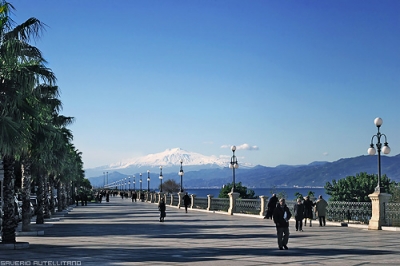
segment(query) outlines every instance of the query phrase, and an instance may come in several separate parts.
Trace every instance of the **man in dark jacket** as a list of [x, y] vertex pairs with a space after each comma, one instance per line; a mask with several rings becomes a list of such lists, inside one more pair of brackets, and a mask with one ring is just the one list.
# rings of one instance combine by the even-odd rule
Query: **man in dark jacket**
[[287, 245], [289, 237], [289, 221], [292, 215], [291, 214], [289, 209], [286, 205], [284, 197], [279, 200], [279, 204], [275, 209], [273, 213], [273, 218], [274, 222], [276, 225], [278, 246], [280, 250], [287, 249], [288, 249]]
[[269, 199], [267, 207], [267, 212], [265, 217], [263, 218], [266, 219], [272, 219], [273, 213], [276, 207], [278, 202], [278, 198], [277, 198], [276, 194], [273, 194], [271, 198]]

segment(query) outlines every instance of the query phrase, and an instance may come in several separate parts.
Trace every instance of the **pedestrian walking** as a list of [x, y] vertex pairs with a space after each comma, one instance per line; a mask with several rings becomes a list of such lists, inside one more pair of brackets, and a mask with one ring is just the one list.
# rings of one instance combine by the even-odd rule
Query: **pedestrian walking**
[[304, 215], [304, 206], [301, 199], [299, 198], [298, 197], [297, 202], [294, 206], [294, 214], [296, 223], [295, 226], [296, 231], [303, 231], [302, 227], [303, 223]]
[[187, 213], [187, 209], [191, 202], [190, 196], [189, 198], [187, 191], [183, 197], [183, 199], [185, 210], [186, 214]]
[[313, 213], [313, 208], [315, 204], [310, 200], [309, 196], [306, 196], [304, 202], [303, 201], [304, 207], [304, 216], [305, 220], [304, 225], [305, 227], [307, 224], [307, 219], [309, 219], [309, 226], [312, 227]]
[[326, 224], [325, 215], [326, 217], [326, 209], [328, 205], [328, 204], [325, 199], [322, 198], [322, 195], [319, 195], [319, 199], [317, 200], [315, 206], [316, 204], [316, 214], [318, 217], [320, 226], [325, 226]]
[[164, 200], [165, 199], [161, 199], [158, 205], [158, 208], [160, 212], [160, 222], [164, 222], [164, 218], [166, 217], [166, 206]]
[[273, 213], [276, 207], [278, 202], [278, 198], [277, 198], [276, 194], [273, 194], [271, 198], [269, 200], [267, 205], [267, 209], [266, 216], [265, 215], [264, 219], [273, 219]]
[[280, 250], [286, 249], [287, 251], [288, 247], [287, 246], [289, 238], [289, 219], [290, 219], [292, 215], [289, 209], [286, 205], [285, 200], [284, 198], [280, 198], [278, 206], [275, 209], [273, 213], [273, 220], [276, 225], [278, 246]]
[[136, 190], [135, 192], [134, 190], [131, 196], [132, 202], [136, 202], [137, 196]]
[[80, 206], [79, 205], [79, 202], [80, 198], [78, 194], [75, 196], [76, 207]]

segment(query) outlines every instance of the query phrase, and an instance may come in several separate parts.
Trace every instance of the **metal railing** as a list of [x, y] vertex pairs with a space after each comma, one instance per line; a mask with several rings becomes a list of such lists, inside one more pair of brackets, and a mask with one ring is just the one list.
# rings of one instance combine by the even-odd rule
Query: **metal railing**
[[[209, 210], [216, 211], [220, 211], [227, 212], [230, 206], [230, 202], [229, 198], [211, 198], [211, 209]], [[198, 200], [198, 198], [195, 199]]]
[[400, 226], [400, 203], [386, 203], [384, 206], [384, 215], [386, 223], [389, 226]]
[[196, 197], [194, 201], [192, 203], [192, 208], [199, 209], [207, 209], [208, 205], [208, 198], [198, 198]]
[[[329, 221], [338, 222], [342, 222], [358, 224], [368, 224], [372, 216], [372, 202], [349, 202], [329, 201], [328, 203], [326, 219]], [[227, 212], [230, 207], [230, 198], [197, 197], [193, 194], [191, 198], [192, 204], [192, 208], [206, 210]], [[268, 199], [266, 196], [265, 198], [249, 199], [235, 199], [235, 213], [240, 213], [254, 215], [264, 215]], [[385, 221], [386, 226], [400, 226], [400, 203], [386, 203], [383, 210]], [[166, 198], [168, 203], [176, 207], [179, 203], [179, 195], [169, 194]], [[287, 200], [286, 203], [293, 216], [294, 213], [294, 207], [296, 201]], [[158, 203], [157, 193], [152, 193], [152, 203]], [[264, 199], [264, 203], [260, 202]]]
[[355, 223], [368, 224], [372, 216], [372, 202], [344, 202], [334, 201], [328, 203], [327, 212], [327, 220], [331, 221], [342, 222]]
[[259, 215], [261, 208], [261, 200], [259, 199], [236, 199], [236, 211], [237, 213], [241, 213], [250, 214]]

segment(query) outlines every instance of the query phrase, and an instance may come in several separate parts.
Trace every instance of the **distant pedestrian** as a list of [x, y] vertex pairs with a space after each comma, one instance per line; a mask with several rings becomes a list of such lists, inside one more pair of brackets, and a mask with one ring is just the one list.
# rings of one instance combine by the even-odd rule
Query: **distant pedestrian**
[[164, 200], [165, 199], [161, 199], [158, 205], [158, 208], [160, 212], [160, 222], [164, 222], [164, 218], [166, 217], [166, 206]]
[[133, 191], [131, 196], [132, 202], [136, 202], [137, 198], [137, 194], [136, 191]]
[[187, 191], [183, 197], [183, 199], [185, 210], [186, 214], [187, 213], [187, 209], [191, 202], [190, 196], [189, 198]]
[[101, 193], [99, 192], [97, 196], [98, 198], [99, 203], [102, 203], [102, 197], [103, 197]]
[[145, 196], [142, 190], [140, 193], [140, 199], [143, 203], [145, 198], [144, 196]]
[[78, 194], [75, 196], [76, 208], [79, 204], [79, 202], [80, 198]]
[[292, 215], [289, 209], [286, 205], [285, 200], [284, 198], [280, 198], [278, 206], [275, 209], [273, 213], [273, 219], [276, 225], [278, 246], [280, 250], [287, 249], [288, 249], [287, 245], [289, 238], [289, 221]]
[[108, 191], [106, 194], [106, 202], [109, 202], [109, 199], [110, 195]]
[[328, 205], [328, 204], [325, 199], [322, 198], [322, 195], [319, 195], [319, 199], [317, 200], [315, 206], [316, 204], [316, 215], [318, 216], [319, 220], [320, 227], [321, 226], [325, 226], [326, 224], [325, 215], [326, 217], [326, 209]]
[[266, 216], [265, 215], [264, 219], [273, 219], [273, 213], [276, 207], [278, 202], [278, 198], [277, 198], [276, 194], [273, 194], [271, 198], [269, 200], [267, 205], [267, 209]]
[[296, 231], [303, 231], [302, 227], [303, 223], [304, 215], [304, 206], [301, 199], [299, 198], [298, 197], [297, 202], [294, 206], [294, 214], [296, 223], [295, 226]]
[[88, 198], [88, 197], [87, 193], [84, 193], [83, 195], [84, 201], [84, 205], [87, 206]]
[[309, 199], [309, 196], [306, 196], [304, 202], [303, 201], [304, 207], [304, 216], [305, 220], [304, 225], [305, 227], [307, 224], [307, 219], [309, 219], [309, 226], [312, 227], [313, 213], [313, 208], [315, 204]]

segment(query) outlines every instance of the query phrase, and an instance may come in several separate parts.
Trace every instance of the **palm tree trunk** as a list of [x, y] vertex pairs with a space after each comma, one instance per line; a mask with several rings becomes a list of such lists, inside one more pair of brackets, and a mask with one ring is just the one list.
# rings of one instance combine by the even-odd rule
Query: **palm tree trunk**
[[67, 209], [67, 202], [66, 191], [65, 189], [66, 187], [64, 183], [62, 183], [61, 188], [62, 188], [62, 192], [61, 196], [62, 200], [62, 208], [63, 210]]
[[44, 198], [44, 218], [50, 218], [50, 214], [49, 205], [50, 204], [49, 199], [49, 176], [46, 174], [44, 177], [44, 182], [43, 180], [44, 186], [44, 192], [43, 190]]
[[2, 243], [16, 243], [16, 236], [15, 234], [18, 223], [16, 218], [14, 200], [15, 195], [14, 186], [15, 181], [14, 172], [14, 158], [11, 156], [4, 156], [3, 159], [4, 174], [3, 189], [3, 208], [4, 214], [3, 218], [2, 239]]
[[71, 205], [72, 204], [71, 199], [72, 199], [71, 192], [71, 182], [69, 181], [67, 181], [66, 188], [67, 201], [66, 204], [67, 202], [67, 207]]
[[49, 205], [51, 215], [54, 215], [55, 213], [54, 194], [54, 176], [53, 174], [49, 176], [50, 195], [50, 207]]
[[36, 182], [37, 184], [37, 209], [38, 209], [36, 217], [36, 224], [44, 224], [44, 179], [39, 173], [39, 176]]
[[31, 215], [30, 201], [31, 189], [31, 167], [30, 169], [31, 164], [26, 160], [24, 160], [21, 166], [22, 176], [22, 184], [21, 188], [22, 192], [22, 231], [30, 231]]
[[61, 212], [63, 210], [62, 207], [62, 193], [61, 182], [59, 179], [57, 182], [57, 194], [58, 204], [57, 209], [58, 207], [58, 212]]

